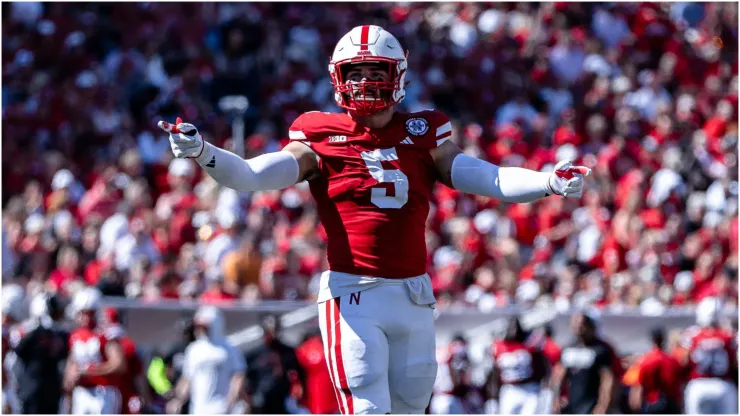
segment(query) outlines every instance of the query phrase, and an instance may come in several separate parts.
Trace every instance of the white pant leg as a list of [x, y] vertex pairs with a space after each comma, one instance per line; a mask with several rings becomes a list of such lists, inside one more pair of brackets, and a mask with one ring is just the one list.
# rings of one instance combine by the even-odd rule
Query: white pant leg
[[72, 414], [100, 414], [100, 408], [102, 407], [99, 403], [99, 399], [96, 397], [91, 389], [84, 387], [75, 387], [72, 392], [72, 399], [71, 410]]
[[394, 309], [386, 316], [387, 320], [384, 324], [384, 329], [388, 336], [390, 346], [389, 379], [391, 398], [391, 414], [424, 414], [430, 401], [437, 374], [438, 364], [436, 358], [436, 342], [434, 320], [434, 310], [431, 305], [414, 303], [409, 297], [409, 293], [406, 285], [381, 286], [382, 300]]
[[549, 388], [542, 388], [540, 392], [538, 407], [536, 414], [553, 414], [552, 408], [554, 397], [553, 391]]
[[720, 414], [738, 414], [739, 407], [738, 400], [738, 393], [737, 386], [730, 382], [722, 380], [723, 387], [724, 393], [721, 397], [721, 402], [719, 410], [718, 408]]
[[12, 413], [17, 414], [21, 413], [22, 409], [21, 402], [17, 395], [17, 393], [14, 388], [4, 388], [2, 395], [3, 406], [8, 405]]
[[100, 414], [119, 414], [122, 410], [122, 399], [119, 391], [114, 387], [106, 386], [96, 388], [95, 393], [101, 403]]
[[529, 383], [522, 386], [525, 391], [525, 402], [522, 408], [522, 414], [529, 415], [538, 414], [540, 395], [540, 385], [537, 383]]
[[361, 292], [357, 295], [346, 295], [319, 304], [319, 320], [327, 363], [340, 410], [344, 414], [385, 414], [391, 411], [388, 377], [388, 341], [376, 318], [378, 311], [373, 309], [377, 302], [370, 302], [375, 288]]
[[537, 410], [537, 406], [539, 401], [539, 386], [533, 383], [521, 385], [503, 385], [500, 390], [499, 405], [501, 414], [535, 414]]
[[91, 388], [81, 387], [75, 387], [72, 394], [72, 414], [119, 414], [121, 411], [121, 402], [120, 393], [113, 387], [105, 386]]
[[685, 391], [685, 405], [687, 414], [737, 414], [738, 406], [737, 389], [733, 384], [724, 380], [712, 378], [692, 379], [687, 385]]
[[488, 399], [484, 404], [483, 410], [484, 414], [499, 414], [499, 403], [497, 400], [493, 399]]
[[440, 394], [434, 394], [431, 400], [430, 407], [430, 414], [466, 414], [467, 412], [463, 405], [462, 401], [458, 397], [451, 395], [442, 393]]

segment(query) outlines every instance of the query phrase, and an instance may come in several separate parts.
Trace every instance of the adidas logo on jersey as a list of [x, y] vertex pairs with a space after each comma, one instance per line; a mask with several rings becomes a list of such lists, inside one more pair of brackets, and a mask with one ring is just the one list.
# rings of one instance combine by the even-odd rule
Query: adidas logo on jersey
[[347, 137], [343, 135], [338, 135], [340, 136], [329, 136], [329, 143], [336, 142], [345, 142], [347, 141]]
[[413, 145], [414, 143], [411, 139], [407, 137], [408, 138], [405, 138], [402, 142], [401, 140], [401, 144], [406, 144]]

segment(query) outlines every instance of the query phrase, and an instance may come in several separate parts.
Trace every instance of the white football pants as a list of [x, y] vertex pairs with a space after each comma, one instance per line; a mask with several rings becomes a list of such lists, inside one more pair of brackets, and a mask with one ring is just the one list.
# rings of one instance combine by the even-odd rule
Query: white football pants
[[343, 414], [423, 414], [430, 401], [437, 370], [433, 305], [414, 303], [411, 299], [411, 286], [399, 279], [365, 290], [334, 298], [319, 304], [319, 318], [325, 353], [340, 409]]
[[685, 414], [738, 414], [738, 402], [737, 387], [733, 384], [727, 381], [716, 378], [702, 378], [689, 381], [685, 389]]

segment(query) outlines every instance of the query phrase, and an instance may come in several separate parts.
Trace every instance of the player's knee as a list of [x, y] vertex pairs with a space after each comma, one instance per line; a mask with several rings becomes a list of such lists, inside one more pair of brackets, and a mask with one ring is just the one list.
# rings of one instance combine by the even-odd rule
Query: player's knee
[[348, 384], [352, 392], [357, 394], [364, 390], [373, 388], [384, 379], [385, 372], [375, 369], [366, 368], [364, 371], [355, 371], [354, 374], [348, 374]]
[[387, 364], [384, 364], [384, 358], [377, 354], [371, 353], [380, 349], [374, 347], [373, 342], [366, 340], [359, 340], [356, 342], [350, 343], [347, 348], [352, 354], [353, 359], [344, 362], [346, 372], [348, 385], [353, 392], [373, 387], [380, 382], [387, 382]]

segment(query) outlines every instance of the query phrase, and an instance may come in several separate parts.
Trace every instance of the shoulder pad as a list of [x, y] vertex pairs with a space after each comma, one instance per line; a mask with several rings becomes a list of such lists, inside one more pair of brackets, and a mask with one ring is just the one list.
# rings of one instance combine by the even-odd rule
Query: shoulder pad
[[444, 114], [436, 110], [425, 110], [408, 114], [405, 123], [406, 132], [411, 136], [430, 138], [434, 140], [437, 146], [449, 140], [452, 134], [452, 127], [448, 117]]
[[352, 130], [352, 120], [348, 115], [341, 113], [329, 113], [316, 111], [312, 111], [300, 115], [292, 124], [289, 128], [289, 136], [290, 140], [297, 141], [318, 142], [323, 140], [329, 136], [341, 133], [345, 133]]
[[114, 325], [116, 326], [108, 326], [102, 331], [102, 335], [108, 340], [118, 340], [125, 336], [125, 331], [120, 326]]

